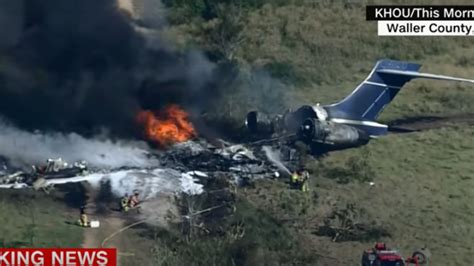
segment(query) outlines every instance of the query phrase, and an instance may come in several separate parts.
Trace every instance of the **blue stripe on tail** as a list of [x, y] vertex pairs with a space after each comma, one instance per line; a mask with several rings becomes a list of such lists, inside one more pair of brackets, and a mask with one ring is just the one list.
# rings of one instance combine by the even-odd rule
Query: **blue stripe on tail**
[[418, 71], [421, 65], [406, 62], [389, 60], [379, 60], [365, 81], [360, 84], [353, 92], [341, 101], [331, 105], [325, 106], [330, 118], [338, 118], [365, 121], [374, 121], [385, 107], [388, 104], [393, 100], [403, 85], [412, 79], [413, 77], [406, 75], [401, 75], [382, 73], [377, 72], [383, 69], [411, 71]]

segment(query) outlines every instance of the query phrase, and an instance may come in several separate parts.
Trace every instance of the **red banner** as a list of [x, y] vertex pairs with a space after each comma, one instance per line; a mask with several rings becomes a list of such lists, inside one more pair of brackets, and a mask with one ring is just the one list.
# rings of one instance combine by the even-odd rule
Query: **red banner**
[[78, 265], [85, 266], [116, 266], [117, 262], [117, 253], [116, 249], [110, 248], [103, 248], [99, 249], [89, 248], [40, 248], [36, 249], [32, 248], [0, 248], [0, 266], [74, 266]]

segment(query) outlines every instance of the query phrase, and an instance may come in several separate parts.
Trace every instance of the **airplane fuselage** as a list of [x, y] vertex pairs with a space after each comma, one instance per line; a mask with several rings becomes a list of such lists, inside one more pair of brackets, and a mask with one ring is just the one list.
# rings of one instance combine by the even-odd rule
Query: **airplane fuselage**
[[423, 78], [474, 83], [474, 80], [419, 72], [421, 65], [413, 63], [390, 60], [379, 60], [366, 79], [359, 84], [350, 94], [337, 103], [322, 106], [318, 104], [313, 106], [305, 105], [294, 111], [288, 111], [282, 115], [277, 115], [271, 118], [267, 115], [261, 114], [255, 111], [251, 112], [247, 115], [246, 125], [251, 133], [269, 136], [276, 135], [296, 135], [299, 139], [312, 146], [326, 150], [341, 149], [365, 145], [373, 138], [387, 134], [389, 126], [376, 122], [378, 116], [395, 97], [406, 83], [415, 78]]

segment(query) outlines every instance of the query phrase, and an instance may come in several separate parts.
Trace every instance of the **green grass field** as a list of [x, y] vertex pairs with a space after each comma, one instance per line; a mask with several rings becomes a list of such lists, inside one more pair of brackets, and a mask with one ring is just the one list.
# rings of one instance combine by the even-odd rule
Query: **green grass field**
[[[370, 219], [387, 227], [392, 237], [383, 239], [391, 245], [400, 248], [407, 257], [415, 249], [426, 245], [433, 253], [433, 265], [469, 265], [472, 252], [474, 212], [470, 203], [474, 198], [472, 161], [474, 157], [473, 126], [451, 125], [444, 128], [406, 134], [390, 135], [371, 142], [367, 147], [331, 153], [320, 161], [308, 160], [308, 167], [316, 174], [311, 194], [305, 196], [288, 189], [287, 185], [279, 181], [265, 181], [257, 183], [256, 188], [243, 191], [243, 195], [257, 208], [272, 216], [289, 234], [297, 236], [299, 246], [309, 254], [320, 256], [309, 265], [356, 265], [363, 250], [374, 243], [354, 241], [335, 243], [329, 238], [314, 235], [315, 226], [322, 222], [323, 216], [331, 209], [353, 203], [364, 209]], [[252, 109], [265, 109], [265, 105], [278, 105], [271, 110], [282, 110], [287, 106], [297, 106], [301, 104], [328, 103], [342, 99], [366, 77], [377, 60], [384, 58], [412, 61], [423, 64], [421, 71], [470, 78], [474, 77], [474, 57], [473, 42], [470, 38], [428, 37], [377, 37], [376, 22], [365, 22], [365, 4], [388, 4], [394, 1], [329, 2], [291, 1], [287, 3], [264, 4], [259, 8], [247, 10], [237, 23], [242, 23], [241, 42], [233, 52], [233, 60], [247, 73], [250, 69], [263, 68], [285, 86], [282, 93], [279, 86], [253, 85], [254, 95], [249, 97], [245, 88], [229, 94], [229, 100], [242, 99], [229, 115], [237, 118]], [[459, 114], [473, 114], [474, 90], [471, 85], [427, 80], [416, 80], [409, 83], [380, 117], [380, 121], [387, 123], [396, 119], [423, 116], [447, 116]], [[193, 43], [212, 50], [216, 46], [210, 44], [201, 28], [220, 30], [219, 23], [228, 20], [224, 15], [209, 21], [197, 18], [192, 22], [176, 23], [169, 32], [185, 47]], [[430, 4], [434, 1], [396, 1], [403, 4]], [[375, 185], [369, 186], [365, 179], [372, 179]], [[252, 86], [253, 82], [243, 82], [244, 86]], [[455, 4], [467, 4], [465, 0]], [[354, 160], [358, 166], [354, 169]]]
[[[474, 155], [474, 144], [468, 136], [473, 134], [474, 126], [446, 128], [413, 134], [387, 136], [370, 144], [368, 148], [335, 153], [322, 162], [337, 165], [344, 165], [348, 158], [353, 156], [365, 158], [375, 173], [374, 180], [375, 186], [371, 187], [366, 183], [355, 182], [341, 186], [323, 179], [319, 188], [315, 188], [322, 197], [335, 197], [339, 204], [350, 202], [363, 207], [374, 220], [389, 227], [393, 238], [385, 240], [406, 252], [425, 245], [432, 249], [434, 265], [468, 265], [472, 251], [474, 233], [472, 223], [474, 219], [474, 209], [470, 203], [474, 197], [474, 176], [472, 170], [472, 159]], [[353, 255], [357, 255], [364, 246], [359, 244]]]
[[66, 205], [61, 197], [56, 199], [54, 196], [47, 196], [42, 192], [15, 190], [2, 190], [0, 194], [0, 244], [4, 247], [79, 247], [82, 243], [83, 233], [83, 229], [74, 224], [79, 217], [79, 211]]
[[[246, 11], [233, 11], [239, 15], [229, 23], [226, 13], [211, 20], [196, 18], [192, 21], [171, 27], [169, 35], [184, 47], [197, 44], [212, 53], [226, 47], [225, 43], [216, 46], [209, 37], [222, 36], [223, 27], [233, 31], [240, 36], [238, 44], [232, 54], [232, 60], [238, 65], [242, 72], [240, 80], [236, 83], [237, 89], [228, 91], [228, 100], [224, 97], [223, 101], [233, 108], [227, 113], [239, 121], [248, 110], [257, 108], [265, 110], [282, 111], [287, 106], [295, 107], [301, 104], [330, 103], [341, 99], [365, 79], [377, 60], [384, 58], [399, 60], [407, 60], [423, 64], [422, 71], [465, 77], [473, 77], [474, 73], [471, 62], [474, 57], [471, 38], [457, 37], [377, 37], [377, 22], [365, 21], [365, 1], [355, 3], [348, 1], [315, 3], [314, 1], [292, 1], [287, 4], [265, 4], [259, 8]], [[421, 80], [410, 83], [383, 114], [381, 119], [386, 120], [408, 116], [435, 114], [444, 114], [453, 112], [472, 111], [470, 104], [474, 98], [474, 94], [469, 86], [444, 82], [426, 81]], [[264, 69], [278, 81], [283, 82], [284, 86], [269, 82], [257, 82], [255, 69]], [[432, 3], [432, 1], [416, 1], [420, 4]], [[228, 103], [237, 99], [239, 105]], [[237, 27], [228, 25], [241, 25], [241, 30]], [[234, 39], [229, 38], [228, 42], [233, 43]], [[390, 3], [378, 1], [376, 3]]]
[[[231, 220], [222, 222], [244, 221], [246, 234], [238, 240], [230, 241], [226, 236], [197, 239], [190, 243], [184, 243], [173, 232], [157, 231], [151, 234], [146, 227], [127, 231], [122, 239], [129, 239], [128, 252], [136, 254], [149, 254], [149, 258], [139, 263], [148, 265], [357, 265], [363, 250], [373, 245], [373, 241], [356, 241], [334, 242], [329, 237], [317, 236], [314, 231], [332, 209], [354, 204], [364, 211], [367, 219], [387, 228], [392, 237], [381, 238], [391, 246], [400, 248], [406, 257], [415, 249], [426, 245], [434, 255], [431, 265], [471, 265], [474, 243], [474, 140], [473, 125], [453, 124], [446, 127], [405, 134], [393, 134], [374, 140], [365, 147], [334, 152], [319, 160], [307, 159], [306, 164], [313, 174], [310, 194], [290, 190], [283, 180], [257, 181], [254, 188], [244, 188], [238, 191], [237, 211]], [[474, 79], [474, 40], [467, 37], [377, 37], [376, 22], [365, 22], [365, 4], [411, 3], [428, 4], [434, 1], [307, 1], [301, 0], [273, 2], [262, 0], [241, 10], [228, 9], [227, 16], [238, 15], [231, 19], [221, 12], [211, 19], [199, 16], [203, 1], [164, 1], [169, 4], [175, 2], [169, 10], [170, 25], [163, 34], [182, 49], [197, 46], [212, 56], [217, 66], [229, 62], [239, 70], [238, 78], [225, 89], [229, 91], [215, 105], [224, 111], [214, 115], [241, 122], [245, 112], [258, 107], [273, 111], [309, 103], [329, 103], [344, 97], [365, 78], [377, 60], [383, 58], [412, 61], [423, 64], [422, 71]], [[79, 246], [83, 240], [82, 229], [65, 223], [77, 220], [77, 210], [52, 197], [37, 193], [2, 190], [0, 194], [0, 242], [4, 246]], [[386, 123], [396, 119], [421, 116], [473, 115], [474, 87], [470, 85], [429, 80], [416, 80], [409, 83], [380, 117], [380, 121]], [[239, 36], [237, 45], [231, 51], [223, 49], [237, 40], [221, 33], [228, 30]], [[123, 265], [133, 265], [137, 260], [132, 256], [124, 258]], [[216, 36], [228, 39], [218, 44]], [[471, 4], [468, 0], [449, 4]], [[369, 179], [376, 185], [369, 186]]]

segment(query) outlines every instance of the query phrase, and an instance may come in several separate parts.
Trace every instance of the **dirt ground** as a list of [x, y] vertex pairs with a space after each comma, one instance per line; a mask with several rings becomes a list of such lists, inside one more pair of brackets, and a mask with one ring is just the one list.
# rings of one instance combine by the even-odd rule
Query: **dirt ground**
[[89, 214], [90, 220], [96, 220], [100, 221], [100, 228], [85, 228], [82, 247], [87, 248], [116, 248], [118, 256], [118, 266], [137, 265], [153, 265], [153, 261], [150, 255], [154, 243], [148, 231], [154, 231], [149, 228], [154, 227], [166, 228], [171, 219], [176, 219], [178, 211], [172, 195], [164, 195], [149, 201], [145, 201], [141, 203], [140, 211], [133, 209], [126, 213], [121, 213], [118, 208], [118, 200], [105, 205], [98, 206], [98, 190], [86, 185], [87, 194], [86, 211]]
[[474, 125], [474, 114], [468, 114], [459, 114], [448, 116], [419, 116], [400, 119], [394, 120], [389, 123], [389, 128], [391, 132], [398, 133], [406, 133], [425, 130], [434, 129], [456, 125]]

